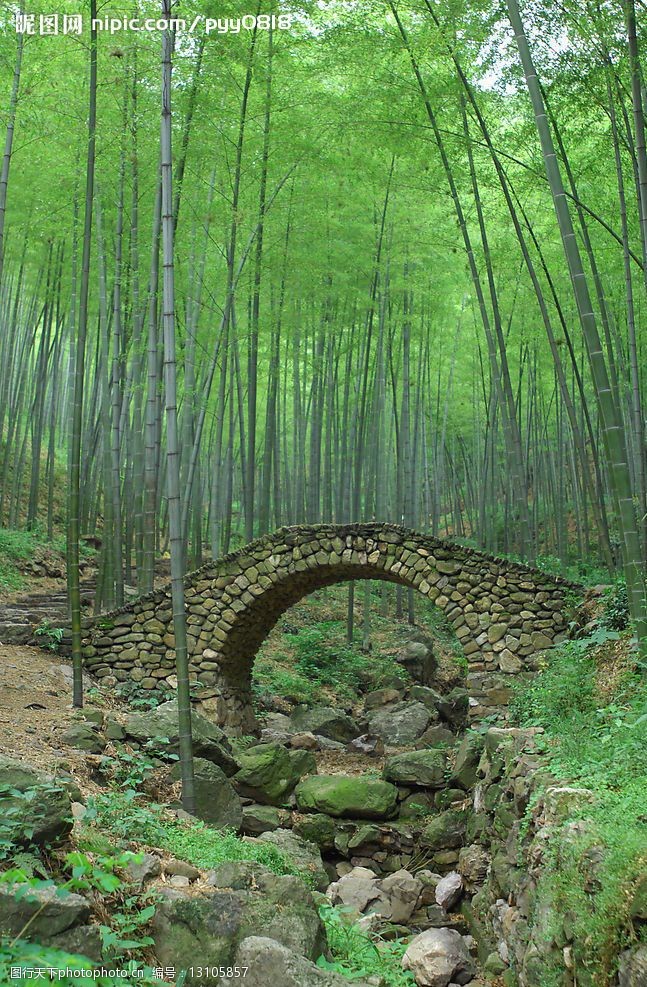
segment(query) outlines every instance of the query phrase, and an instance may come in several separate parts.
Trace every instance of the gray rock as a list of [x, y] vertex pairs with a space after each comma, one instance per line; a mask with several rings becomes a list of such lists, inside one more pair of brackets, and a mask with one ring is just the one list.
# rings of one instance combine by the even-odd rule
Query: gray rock
[[463, 729], [466, 725], [467, 721], [469, 706], [469, 693], [464, 689], [456, 687], [447, 694], [442, 697], [442, 701], [438, 705], [438, 711], [440, 715], [449, 725], [451, 729], [455, 731]]
[[447, 987], [451, 983], [462, 985], [467, 984], [476, 973], [476, 967], [460, 934], [454, 930], [446, 928], [428, 930], [417, 935], [410, 943], [403, 957], [402, 968], [411, 970], [419, 987]]
[[436, 851], [440, 850], [457, 849], [463, 844], [466, 830], [466, 812], [453, 809], [449, 809], [430, 819], [421, 833], [420, 841], [421, 845]]
[[416, 749], [423, 749], [427, 747], [455, 745], [457, 738], [445, 725], [439, 724], [434, 724], [427, 729], [418, 739], [415, 744]]
[[[73, 819], [69, 794], [50, 776], [39, 772], [15, 759], [0, 754], [0, 813], [5, 824], [10, 826], [10, 838], [17, 843], [45, 844], [62, 842], [72, 829]], [[17, 790], [21, 795], [10, 795], [10, 790]]]
[[423, 640], [413, 640], [407, 643], [397, 658], [407, 669], [412, 678], [423, 685], [428, 686], [433, 683], [437, 667], [437, 663], [431, 642]]
[[334, 847], [336, 824], [334, 818], [322, 813], [311, 813], [298, 816], [293, 824], [293, 832], [316, 845], [322, 850], [330, 850]]
[[[141, 744], [153, 738], [166, 738], [168, 742], [163, 749], [169, 753], [179, 754], [178, 700], [173, 699], [148, 712], [131, 713], [123, 726], [127, 736]], [[238, 766], [231, 752], [231, 747], [224, 732], [215, 724], [197, 712], [192, 711], [192, 731], [194, 756], [208, 760], [219, 766], [228, 777], [236, 772]]]
[[87, 722], [72, 722], [62, 736], [62, 742], [71, 747], [90, 753], [97, 754], [101, 754], [104, 750], [106, 746], [106, 740], [98, 731], [94, 724]]
[[388, 746], [402, 746], [414, 743], [426, 730], [430, 721], [430, 713], [422, 703], [404, 701], [383, 707], [367, 715], [370, 733], [380, 736]]
[[459, 901], [462, 896], [463, 890], [463, 880], [461, 875], [457, 871], [452, 871], [444, 877], [438, 883], [435, 890], [435, 899], [437, 904], [446, 912], [450, 911]]
[[250, 805], [243, 806], [242, 813], [242, 831], [247, 835], [255, 836], [265, 832], [277, 830], [281, 825], [280, 810], [274, 807], [254, 803]]
[[102, 941], [99, 925], [82, 925], [71, 928], [52, 938], [49, 944], [70, 954], [83, 956], [94, 962], [99, 963], [102, 959]]
[[487, 875], [490, 859], [486, 851], [479, 844], [472, 844], [461, 849], [459, 853], [458, 868], [459, 873], [462, 875], [467, 888], [473, 891], [480, 884], [484, 881]]
[[348, 745], [348, 750], [353, 753], [363, 754], [369, 756], [374, 756], [378, 757], [384, 754], [384, 743], [381, 737], [368, 733], [360, 736], [351, 741]]
[[626, 951], [621, 954], [620, 959], [618, 973], [618, 983], [619, 987], [646, 987], [647, 983], [647, 945], [643, 945]]
[[183, 875], [174, 875], [170, 877], [169, 883], [172, 887], [177, 888], [182, 888], [189, 887], [190, 883], [189, 878]]
[[447, 755], [444, 750], [437, 748], [432, 748], [426, 750], [410, 751], [387, 758], [383, 771], [383, 777], [387, 780], [399, 784], [419, 786], [438, 789], [446, 785], [445, 773], [447, 766]]
[[406, 870], [402, 869], [380, 880], [379, 885], [382, 895], [386, 898], [389, 908], [389, 913], [386, 917], [393, 923], [406, 925], [415, 911], [424, 889], [422, 882]]
[[480, 734], [470, 731], [465, 734], [456, 752], [456, 759], [452, 776], [452, 783], [458, 784], [461, 788], [468, 790], [476, 784], [477, 778], [477, 769], [484, 746], [484, 740]]
[[[232, 828], [237, 831], [241, 827], [243, 815], [240, 798], [222, 769], [217, 764], [203, 758], [194, 757], [195, 816], [217, 829]], [[182, 775], [180, 765], [176, 764], [172, 771], [172, 777], [176, 779]]]
[[273, 845], [283, 852], [300, 871], [308, 876], [316, 890], [324, 891], [329, 883], [328, 875], [324, 868], [319, 848], [316, 844], [289, 830], [277, 829], [278, 830], [263, 833], [258, 837], [259, 841]]
[[0, 885], [0, 937], [14, 938], [22, 934], [26, 924], [31, 922], [24, 936], [33, 941], [48, 943], [55, 937], [75, 926], [86, 923], [90, 916], [90, 908], [86, 899], [79, 894], [61, 891], [57, 893], [56, 887], [34, 888], [27, 891], [23, 885]]
[[[237, 950], [234, 961], [234, 966], [247, 969], [243, 982], [240, 977], [222, 980], [223, 987], [238, 987], [242, 981], [246, 987], [267, 987], [272, 984], [276, 987], [348, 987], [348, 980], [333, 972], [322, 970], [313, 963], [276, 941], [263, 936], [253, 936], [243, 940]], [[355, 981], [356, 987], [368, 987]]]
[[139, 859], [130, 861], [125, 868], [128, 879], [134, 883], [142, 885], [146, 882], [153, 879], [161, 874], [161, 862], [159, 857], [151, 854], [145, 853], [137, 855]]
[[[299, 878], [288, 876], [277, 876], [256, 862], [244, 861], [224, 863], [209, 876], [213, 890], [200, 896], [173, 889], [164, 890], [152, 923], [155, 955], [160, 965], [174, 966], [178, 970], [194, 967], [198, 961], [204, 967], [230, 966], [234, 960], [238, 946], [246, 937], [262, 935], [275, 940], [290, 950], [309, 959], [315, 959], [321, 953], [324, 943], [323, 929], [312, 894]], [[221, 980], [215, 977], [198, 979], [197, 973], [187, 978], [186, 985], [205, 987], [220, 987]]]
[[419, 905], [424, 889], [423, 882], [407, 871], [402, 869], [381, 879], [372, 871], [367, 868], [358, 866], [330, 885], [326, 893], [330, 901], [354, 912], [358, 918], [362, 914], [373, 914], [383, 921], [406, 926]]
[[360, 730], [355, 721], [341, 710], [330, 707], [317, 707], [310, 709], [298, 706], [291, 715], [291, 726], [293, 730], [300, 732], [310, 732], [340, 743], [346, 743], [360, 734]]
[[379, 900], [381, 896], [377, 875], [366, 867], [354, 867], [338, 881], [330, 885], [326, 893], [331, 902], [361, 914], [370, 906], [375, 910], [375, 902]]

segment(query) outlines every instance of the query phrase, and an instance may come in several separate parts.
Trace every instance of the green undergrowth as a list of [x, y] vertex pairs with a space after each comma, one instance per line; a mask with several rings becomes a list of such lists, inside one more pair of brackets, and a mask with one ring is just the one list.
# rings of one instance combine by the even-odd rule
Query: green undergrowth
[[[22, 571], [25, 564], [47, 552], [64, 558], [66, 553], [65, 537], [57, 532], [52, 539], [48, 540], [45, 531], [40, 524], [31, 529], [13, 529], [0, 527], [0, 592], [10, 592], [22, 589], [27, 581]], [[96, 554], [94, 549], [82, 543], [80, 547], [81, 557], [89, 557]]]
[[350, 981], [377, 978], [383, 987], [415, 987], [416, 982], [411, 972], [402, 969], [401, 960], [408, 944], [399, 939], [387, 940], [380, 937], [370, 937], [345, 919], [344, 909], [322, 903], [320, 907], [320, 915], [325, 926], [330, 958], [320, 957], [317, 962], [318, 967], [340, 974]]
[[[136, 984], [142, 987], [160, 987], [161, 981], [151, 968], [134, 961], [120, 961], [114, 964], [114, 972], [107, 963], [105, 974], [94, 968], [94, 964], [86, 957], [70, 954], [61, 950], [20, 939], [12, 941], [0, 941], [0, 983], [4, 984], [33, 982], [53, 982], [62, 987], [124, 987]], [[35, 971], [43, 971], [44, 977], [36, 975]]]
[[[351, 704], [362, 694], [386, 685], [409, 684], [408, 674], [396, 657], [411, 636], [411, 627], [406, 623], [407, 593], [402, 595], [403, 615], [396, 617], [396, 587], [370, 580], [370, 645], [365, 649], [363, 622], [365, 595], [356, 591], [355, 618], [352, 643], [348, 643], [346, 615], [348, 604], [348, 588], [340, 585], [316, 591], [290, 609], [259, 650], [253, 669], [253, 698], [259, 709], [270, 696], [279, 696], [290, 702], [311, 705], [316, 703]], [[416, 626], [433, 642], [437, 657], [459, 679], [467, 669], [461, 646], [443, 612], [430, 601], [416, 593], [414, 597]]]
[[[544, 857], [545, 864], [537, 887], [536, 914], [550, 914], [548, 934], [557, 941], [565, 922], [570, 928], [575, 961], [582, 983], [611, 984], [618, 955], [637, 935], [629, 914], [637, 880], [647, 864], [647, 682], [634, 670], [627, 637], [600, 628], [592, 638], [568, 642], [552, 653], [548, 663], [528, 687], [518, 692], [512, 705], [513, 718], [522, 726], [543, 726], [542, 748], [554, 776], [592, 793], [574, 805], [562, 827], [554, 832]], [[562, 984], [560, 971], [546, 969], [545, 987]]]
[[[282, 654], [275, 656], [262, 655], [257, 659], [254, 670], [254, 689], [257, 699], [264, 693], [277, 694], [294, 702], [313, 703], [321, 697], [321, 688], [328, 688], [340, 701], [355, 702], [359, 693], [379, 688], [387, 681], [398, 679], [405, 685], [408, 680], [407, 673], [392, 654], [375, 652], [366, 653], [361, 650], [358, 643], [347, 644], [344, 638], [346, 626], [339, 619], [314, 623], [285, 636], [287, 647]], [[289, 668], [282, 663], [289, 661]]]
[[278, 875], [291, 874], [307, 879], [281, 851], [270, 845], [238, 838], [231, 830], [216, 830], [200, 822], [187, 822], [174, 818], [163, 806], [145, 801], [132, 790], [122, 792], [112, 791], [99, 794], [88, 801], [88, 810], [83, 821], [89, 825], [86, 829], [86, 838], [91, 840], [99, 833], [108, 832], [121, 839], [158, 847], [200, 868], [210, 868], [227, 861], [256, 861]]
[[20, 589], [24, 584], [24, 577], [21, 572], [21, 565], [31, 559], [35, 552], [38, 544], [38, 539], [35, 533], [31, 531], [6, 529], [0, 528], [0, 591], [11, 591]]

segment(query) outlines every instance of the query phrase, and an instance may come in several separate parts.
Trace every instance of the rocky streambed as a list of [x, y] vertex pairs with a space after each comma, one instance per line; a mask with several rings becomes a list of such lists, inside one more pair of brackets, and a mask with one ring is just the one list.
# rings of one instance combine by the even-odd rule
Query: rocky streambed
[[[445, 696], [428, 686], [413, 686], [408, 691], [384, 688], [366, 696], [363, 712], [355, 716], [329, 707], [266, 715], [260, 738], [231, 739], [200, 714], [194, 715], [196, 815], [214, 827], [235, 829], [252, 842], [281, 850], [301, 875], [275, 874], [256, 861], [227, 861], [212, 868], [194, 867], [151, 846], [130, 877], [139, 887], [154, 886], [159, 898], [151, 928], [154, 956], [162, 966], [188, 970], [186, 984], [229, 985], [238, 982], [237, 968], [247, 967], [246, 986], [340, 987], [349, 980], [314, 964], [328, 950], [320, 909], [338, 905], [344, 918], [380, 945], [398, 939], [405, 943], [400, 965], [422, 987], [493, 983], [531, 987], [594, 984], [586, 943], [576, 941], [568, 915], [548, 915], [536, 892], [551, 834], [558, 832], [568, 839], [569, 812], [591, 794], [551, 778], [536, 747], [540, 731], [498, 727], [467, 730], [468, 695], [458, 687]], [[89, 710], [67, 728], [63, 741], [98, 755], [110, 744], [132, 751], [149, 749], [154, 738], [163, 738], [166, 753], [178, 751], [177, 705], [174, 700], [146, 713], [112, 714]], [[6, 889], [0, 897], [0, 933], [15, 936], [28, 920], [32, 938], [102, 958], [83, 900], [63, 918], [49, 913], [62, 902], [20, 902]], [[634, 946], [620, 958], [619, 986], [634, 987], [644, 983], [645, 947]], [[47, 835], [66, 838], [66, 793], [54, 800]], [[0, 767], [0, 781], [27, 790], [44, 783], [35, 776], [20, 776], [7, 760]], [[177, 767], [166, 769], [169, 792], [178, 776]], [[639, 899], [635, 911], [636, 928], [646, 919]], [[75, 815], [83, 816], [83, 804], [76, 802]], [[595, 857], [591, 857], [591, 881], [595, 880]]]

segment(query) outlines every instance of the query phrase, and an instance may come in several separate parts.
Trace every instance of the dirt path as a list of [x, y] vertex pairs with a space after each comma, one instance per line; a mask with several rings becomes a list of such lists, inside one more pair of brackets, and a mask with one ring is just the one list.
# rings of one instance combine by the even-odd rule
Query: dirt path
[[54, 772], [65, 765], [80, 781], [86, 780], [88, 775], [87, 755], [63, 744], [61, 738], [72, 719], [72, 667], [70, 662], [38, 648], [22, 645], [0, 645], [0, 753], [19, 758], [48, 772]]

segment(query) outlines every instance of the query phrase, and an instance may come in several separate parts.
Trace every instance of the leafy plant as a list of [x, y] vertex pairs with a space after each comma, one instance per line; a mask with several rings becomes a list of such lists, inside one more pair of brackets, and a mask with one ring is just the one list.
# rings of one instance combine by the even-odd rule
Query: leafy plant
[[167, 750], [170, 738], [162, 737], [155, 737], [149, 739], [140, 750], [134, 753], [121, 746], [116, 746], [114, 754], [101, 756], [101, 768], [110, 778], [112, 784], [126, 790], [138, 790], [158, 765], [160, 761], [172, 762], [178, 760], [178, 755]]
[[327, 942], [332, 959], [328, 960], [323, 956], [318, 957], [317, 964], [320, 968], [333, 971], [345, 977], [351, 981], [376, 977], [384, 987], [408, 987], [416, 984], [412, 972], [403, 970], [401, 966], [401, 959], [406, 949], [406, 943], [398, 938], [388, 941], [378, 936], [370, 937], [348, 921], [346, 910], [322, 902], [319, 912], [326, 929]]
[[611, 588], [606, 592], [604, 609], [601, 621], [602, 625], [608, 629], [618, 631], [624, 631], [629, 625], [629, 606], [628, 602], [626, 582], [623, 578], [619, 578]]
[[7, 785], [0, 785], [0, 860], [13, 858], [19, 845], [31, 846], [31, 839], [36, 831], [39, 823], [46, 815], [46, 800], [48, 795], [59, 795], [62, 789], [53, 782], [44, 782], [35, 787], [23, 791]]
[[60, 627], [55, 627], [48, 621], [44, 621], [34, 630], [34, 634], [39, 640], [39, 645], [45, 649], [49, 650], [56, 653], [59, 649], [64, 635], [64, 629]]
[[8, 984], [32, 979], [34, 970], [55, 971], [55, 982], [62, 987], [122, 987], [128, 983], [138, 984], [142, 987], [159, 987], [160, 981], [151, 967], [143, 966], [135, 960], [120, 960], [120, 973], [125, 972], [127, 977], [119, 976], [93, 969], [93, 963], [85, 957], [68, 953], [64, 951], [37, 943], [32, 943], [20, 938], [12, 941], [0, 939], [0, 982]]

